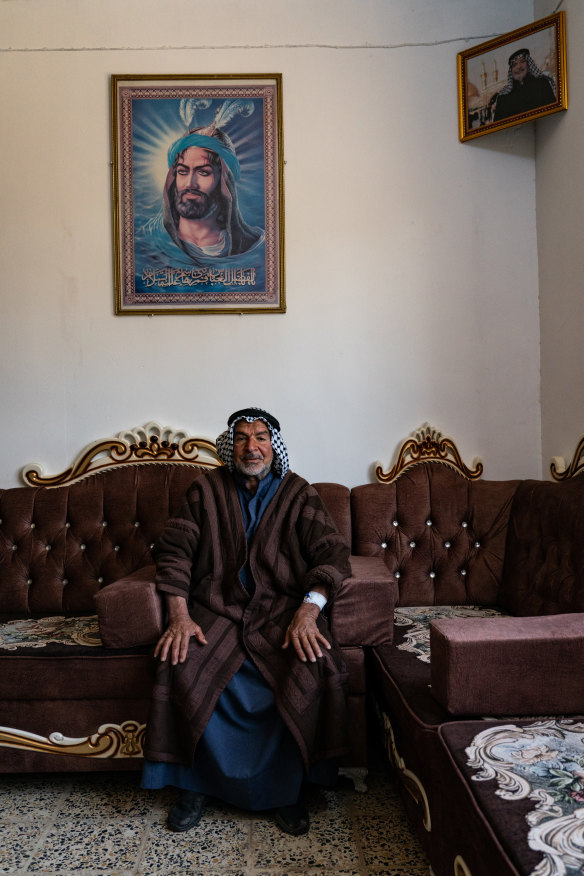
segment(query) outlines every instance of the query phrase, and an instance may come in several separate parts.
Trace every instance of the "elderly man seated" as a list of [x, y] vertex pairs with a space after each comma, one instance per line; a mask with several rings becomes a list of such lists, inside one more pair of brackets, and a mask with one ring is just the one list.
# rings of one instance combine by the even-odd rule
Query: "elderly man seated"
[[277, 823], [286, 832], [297, 836], [309, 830], [309, 818], [300, 795], [304, 779], [330, 785], [336, 774], [336, 759], [347, 751], [345, 690], [346, 671], [321, 612], [349, 573], [349, 550], [314, 488], [289, 469], [287, 452], [277, 419], [260, 408], [246, 408], [229, 416], [228, 429], [217, 438], [217, 450], [224, 465], [197, 478], [191, 486], [179, 516], [169, 521], [155, 549], [158, 588], [165, 596], [169, 625], [154, 649], [159, 661], [147, 737], [143, 788], [174, 786], [182, 790], [167, 819], [171, 830], [185, 831], [200, 823], [207, 795], [250, 810], [274, 810]]

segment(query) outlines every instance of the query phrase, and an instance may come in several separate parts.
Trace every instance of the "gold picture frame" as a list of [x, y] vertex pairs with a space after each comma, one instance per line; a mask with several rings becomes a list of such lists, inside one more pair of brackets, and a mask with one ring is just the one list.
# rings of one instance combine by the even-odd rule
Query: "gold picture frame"
[[459, 53], [457, 57], [459, 120], [459, 139], [464, 141], [565, 110], [568, 106], [566, 74], [566, 13], [562, 11]]
[[111, 75], [115, 315], [285, 313], [282, 111], [282, 74], [186, 74], [182, 75]]

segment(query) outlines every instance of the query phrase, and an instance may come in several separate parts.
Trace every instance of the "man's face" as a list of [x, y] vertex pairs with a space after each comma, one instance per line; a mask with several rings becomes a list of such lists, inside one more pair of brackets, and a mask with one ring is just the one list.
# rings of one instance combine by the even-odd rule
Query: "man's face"
[[269, 429], [263, 421], [257, 420], [250, 423], [244, 420], [237, 422], [234, 427], [233, 440], [233, 460], [235, 468], [240, 474], [249, 477], [255, 477], [261, 480], [269, 473], [272, 464], [273, 454]]
[[522, 82], [528, 71], [527, 57], [524, 55], [520, 55], [512, 59], [511, 64], [511, 73], [512, 77], [515, 81]]
[[191, 146], [180, 156], [176, 167], [174, 204], [179, 215], [187, 219], [198, 219], [205, 218], [212, 210], [219, 197], [220, 167], [210, 163], [209, 151], [200, 147]]

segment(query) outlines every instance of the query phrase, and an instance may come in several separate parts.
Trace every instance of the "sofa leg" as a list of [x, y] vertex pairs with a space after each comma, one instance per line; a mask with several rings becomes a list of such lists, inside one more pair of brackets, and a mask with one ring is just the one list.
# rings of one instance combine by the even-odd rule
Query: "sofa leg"
[[354, 783], [354, 789], [359, 792], [365, 792], [368, 790], [365, 782], [368, 772], [367, 768], [349, 767], [339, 767], [339, 776], [344, 776]]

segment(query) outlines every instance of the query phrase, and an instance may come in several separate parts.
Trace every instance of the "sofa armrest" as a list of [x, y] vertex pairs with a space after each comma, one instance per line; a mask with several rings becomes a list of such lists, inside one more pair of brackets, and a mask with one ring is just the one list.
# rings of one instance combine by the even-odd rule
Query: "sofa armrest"
[[162, 601], [154, 583], [156, 567], [152, 565], [143, 568], [103, 588], [96, 594], [95, 599], [101, 638], [105, 646], [111, 648], [125, 648], [156, 643], [163, 631], [163, 612]]
[[350, 559], [352, 573], [350, 577], [344, 580], [336, 594], [330, 609], [331, 634], [339, 646], [373, 646], [391, 643], [393, 638], [393, 623], [394, 609], [397, 598], [397, 583], [381, 557], [366, 557], [352, 555]]
[[584, 613], [560, 615], [462, 619], [453, 618], [437, 620], [430, 624], [431, 672], [432, 694], [452, 715], [483, 716], [523, 716], [584, 713]]

